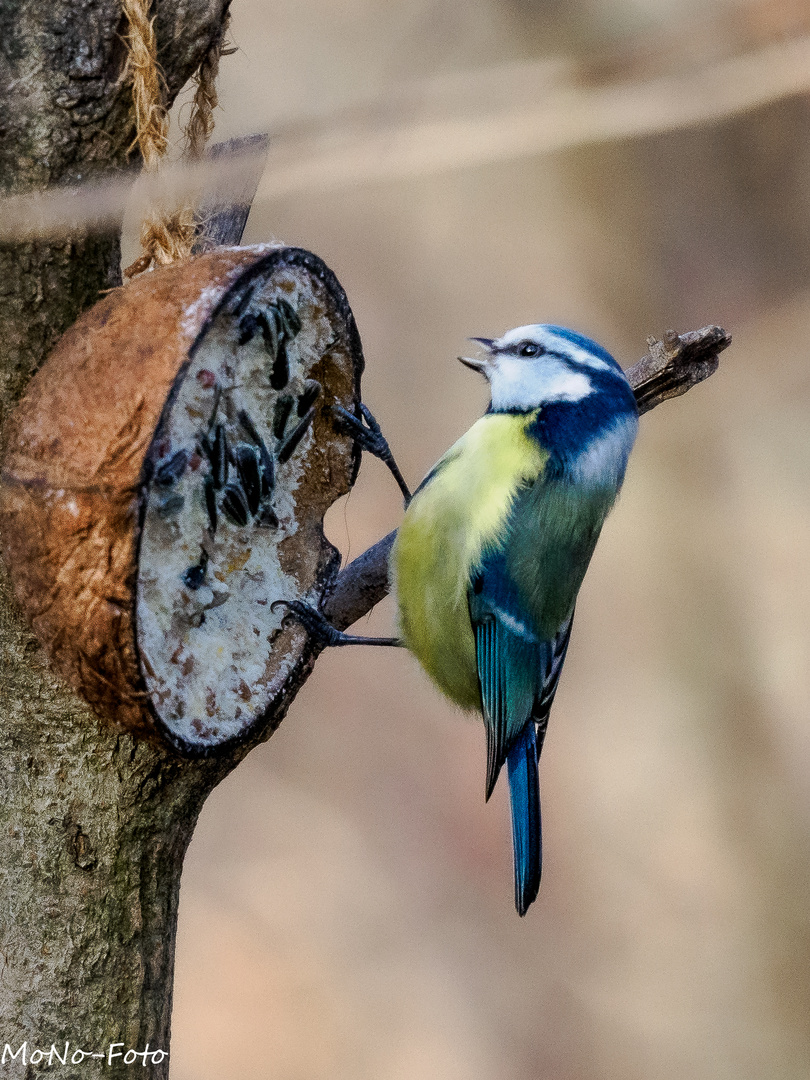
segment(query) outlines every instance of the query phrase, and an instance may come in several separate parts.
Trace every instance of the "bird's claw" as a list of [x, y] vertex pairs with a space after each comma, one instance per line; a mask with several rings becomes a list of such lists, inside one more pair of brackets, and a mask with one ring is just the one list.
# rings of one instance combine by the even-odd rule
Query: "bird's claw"
[[389, 444], [383, 435], [380, 427], [373, 415], [365, 405], [361, 403], [360, 408], [362, 419], [358, 419], [355, 415], [341, 406], [336, 404], [332, 406], [332, 410], [340, 426], [355, 439], [363, 449], [385, 462], [393, 461]]
[[340, 631], [336, 630], [320, 612], [310, 605], [300, 601], [277, 600], [271, 606], [272, 612], [281, 607], [286, 608], [304, 628], [309, 635], [325, 646], [335, 646], [341, 644], [343, 636]]
[[360, 403], [361, 419], [341, 406], [336, 404], [331, 407], [338, 425], [351, 435], [362, 449], [369, 452], [385, 464], [394, 477], [403, 495], [406, 507], [411, 499], [411, 493], [396, 463], [387, 441], [383, 435], [380, 426], [370, 411], [364, 404]]

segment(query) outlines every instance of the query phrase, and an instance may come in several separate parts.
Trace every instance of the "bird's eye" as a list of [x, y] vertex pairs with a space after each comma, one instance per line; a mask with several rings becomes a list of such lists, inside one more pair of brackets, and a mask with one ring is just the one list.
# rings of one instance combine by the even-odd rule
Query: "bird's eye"
[[529, 357], [540, 355], [545, 351], [542, 346], [534, 342], [526, 341], [521, 344], [518, 351], [518, 355]]

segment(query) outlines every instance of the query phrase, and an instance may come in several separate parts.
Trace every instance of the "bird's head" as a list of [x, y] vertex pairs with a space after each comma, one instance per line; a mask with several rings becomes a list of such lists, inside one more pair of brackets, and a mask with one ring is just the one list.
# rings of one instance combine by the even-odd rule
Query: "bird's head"
[[619, 365], [605, 349], [586, 337], [566, 328], [544, 324], [533, 324], [512, 329], [498, 339], [472, 338], [484, 350], [481, 358], [458, 357], [462, 363], [485, 376], [490, 383], [493, 411], [528, 411], [550, 402], [576, 402], [619, 381], [627, 387], [626, 379]]

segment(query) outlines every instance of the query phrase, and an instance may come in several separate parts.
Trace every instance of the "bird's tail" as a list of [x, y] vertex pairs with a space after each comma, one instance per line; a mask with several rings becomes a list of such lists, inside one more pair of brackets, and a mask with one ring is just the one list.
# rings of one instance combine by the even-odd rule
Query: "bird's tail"
[[530, 720], [508, 754], [507, 763], [512, 817], [515, 884], [515, 903], [519, 915], [523, 916], [537, 896], [541, 879], [542, 859], [541, 819], [537, 748], [535, 722]]

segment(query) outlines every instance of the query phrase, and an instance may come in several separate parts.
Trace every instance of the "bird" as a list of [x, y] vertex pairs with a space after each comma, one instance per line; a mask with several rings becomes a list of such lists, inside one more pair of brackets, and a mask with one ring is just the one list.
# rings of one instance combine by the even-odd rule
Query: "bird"
[[[523, 917], [538, 895], [542, 869], [542, 838], [538, 762], [569, 642], [578, 593], [604, 522], [621, 489], [639, 423], [634, 393], [621, 367], [605, 348], [576, 331], [552, 324], [533, 324], [513, 328], [497, 339], [471, 338], [480, 348], [480, 358], [458, 358], [489, 382], [490, 402], [483, 416], [445, 453], [411, 496], [375, 419], [362, 405], [364, 423], [342, 409], [339, 418], [367, 450], [382, 458], [394, 474], [407, 500], [389, 562], [397, 605], [399, 638], [356, 638], [332, 629], [329, 644], [401, 644], [409, 649], [438, 688], [460, 709], [483, 717], [487, 751], [485, 796], [488, 801], [505, 763], [510, 791], [516, 910]], [[289, 603], [296, 613], [305, 621], [304, 605]]]

